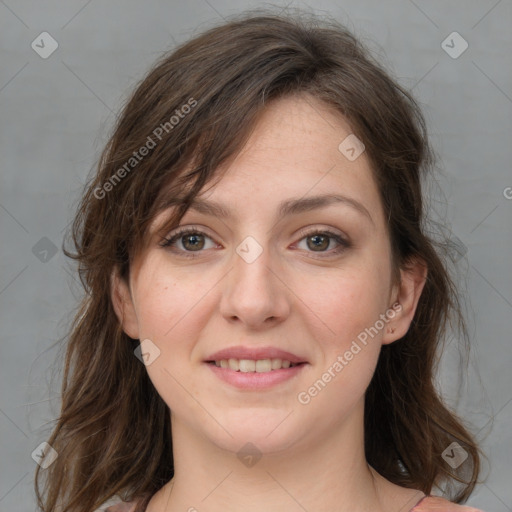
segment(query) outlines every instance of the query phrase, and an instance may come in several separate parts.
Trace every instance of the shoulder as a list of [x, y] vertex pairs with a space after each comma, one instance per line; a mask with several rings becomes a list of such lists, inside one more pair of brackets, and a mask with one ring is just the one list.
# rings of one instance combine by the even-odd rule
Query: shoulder
[[455, 504], [443, 498], [435, 496], [424, 497], [410, 512], [484, 512], [478, 509], [468, 506]]

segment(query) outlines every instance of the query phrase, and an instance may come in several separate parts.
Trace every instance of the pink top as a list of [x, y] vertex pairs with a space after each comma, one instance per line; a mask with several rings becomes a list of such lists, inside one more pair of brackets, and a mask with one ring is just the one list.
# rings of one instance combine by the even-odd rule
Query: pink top
[[[443, 498], [434, 496], [425, 496], [408, 512], [483, 512], [482, 510], [467, 506], [455, 504]], [[134, 512], [136, 508], [137, 503], [136, 501], [128, 502], [122, 502], [122, 501], [105, 509], [105, 512]]]
[[481, 510], [468, 506], [455, 504], [441, 497], [431, 496], [424, 496], [411, 510], [410, 512], [484, 512]]

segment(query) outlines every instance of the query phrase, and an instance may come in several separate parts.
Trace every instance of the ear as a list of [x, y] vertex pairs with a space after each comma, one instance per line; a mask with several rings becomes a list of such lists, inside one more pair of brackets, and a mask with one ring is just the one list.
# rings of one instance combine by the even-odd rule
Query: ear
[[418, 258], [410, 260], [404, 268], [400, 269], [400, 282], [394, 286], [391, 296], [393, 305], [389, 311], [395, 311], [395, 316], [388, 315], [389, 321], [386, 326], [382, 341], [383, 344], [388, 344], [401, 338], [406, 334], [412, 321], [423, 289], [425, 284], [428, 272], [427, 265], [423, 260]]
[[130, 289], [128, 284], [125, 279], [119, 276], [118, 268], [115, 268], [111, 275], [111, 298], [116, 315], [117, 316], [123, 330], [130, 338], [139, 339], [139, 333], [138, 322], [134, 305]]

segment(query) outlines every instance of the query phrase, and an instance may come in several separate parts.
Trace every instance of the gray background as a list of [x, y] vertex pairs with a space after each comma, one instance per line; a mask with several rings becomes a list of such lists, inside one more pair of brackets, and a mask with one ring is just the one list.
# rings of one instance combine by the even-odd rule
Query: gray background
[[[220, 0], [162, 1], [32, 1], [0, 0], [0, 81], [2, 186], [0, 192], [1, 253], [0, 298], [2, 321], [0, 423], [1, 442], [0, 511], [34, 511], [32, 451], [48, 437], [51, 421], [58, 414], [60, 384], [58, 377], [51, 383], [51, 364], [58, 352], [50, 346], [65, 335], [80, 293], [72, 265], [61, 251], [62, 239], [83, 186], [107, 138], [115, 116], [130, 90], [160, 54], [233, 13], [267, 4], [247, 1]], [[328, 0], [316, 2], [314, 9], [304, 3], [290, 2], [290, 7], [304, 7], [329, 14], [344, 23], [368, 43], [404, 86], [411, 88], [425, 110], [433, 143], [440, 158], [438, 189], [445, 195], [432, 204], [435, 211], [449, 223], [460, 282], [466, 285], [472, 350], [468, 365], [468, 378], [460, 379], [461, 362], [456, 341], [448, 345], [438, 382], [447, 401], [470, 422], [487, 456], [480, 484], [468, 503], [490, 512], [512, 511], [512, 396], [510, 319], [512, 313], [511, 236], [512, 200], [511, 145], [512, 121], [512, 5], [510, 0], [434, 1]], [[30, 46], [43, 30], [49, 32], [60, 46], [51, 56], [44, 60]], [[468, 42], [468, 49], [457, 58], [450, 57], [440, 44], [455, 30]], [[460, 42], [449, 43], [455, 51], [461, 48]]]

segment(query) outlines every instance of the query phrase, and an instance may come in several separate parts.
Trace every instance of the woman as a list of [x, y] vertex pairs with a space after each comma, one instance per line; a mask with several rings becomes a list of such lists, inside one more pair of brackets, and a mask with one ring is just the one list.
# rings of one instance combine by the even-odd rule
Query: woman
[[250, 15], [205, 32], [160, 61], [138, 87], [125, 108], [77, 213], [73, 234], [80, 274], [87, 293], [71, 333], [66, 359], [61, 416], [48, 443], [60, 454], [46, 472], [46, 489], [37, 493], [42, 511], [88, 512], [115, 498], [108, 511], [314, 510], [319, 511], [475, 511], [462, 505], [478, 480], [479, 450], [460, 420], [444, 406], [433, 385], [433, 368], [449, 320], [461, 321], [454, 285], [426, 233], [421, 184], [432, 163], [423, 117], [413, 98], [387, 75], [350, 33], [338, 25], [304, 18]]

